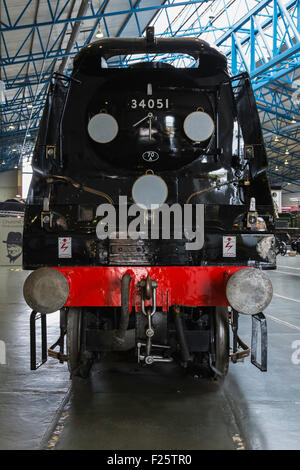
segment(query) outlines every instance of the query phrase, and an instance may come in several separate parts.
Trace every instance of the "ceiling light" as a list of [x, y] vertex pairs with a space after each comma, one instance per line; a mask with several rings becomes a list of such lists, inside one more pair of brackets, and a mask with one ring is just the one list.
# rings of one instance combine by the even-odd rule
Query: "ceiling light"
[[288, 160], [286, 159], [284, 163], [286, 165], [288, 165]]
[[103, 38], [104, 35], [103, 34], [101, 30], [100, 24], [95, 35], [96, 37], [100, 39]]
[[9, 130], [11, 130], [15, 129], [15, 126], [12, 124], [11, 123], [8, 127]]
[[28, 108], [30, 109], [34, 106], [32, 104], [28, 104], [27, 107]]
[[278, 136], [276, 134], [275, 138], [275, 142], [278, 142], [279, 140]]
[[275, 168], [275, 171], [278, 171], [279, 169], [277, 165]]
[[289, 154], [289, 150], [287, 149], [286, 148], [285, 154], [288, 155]]

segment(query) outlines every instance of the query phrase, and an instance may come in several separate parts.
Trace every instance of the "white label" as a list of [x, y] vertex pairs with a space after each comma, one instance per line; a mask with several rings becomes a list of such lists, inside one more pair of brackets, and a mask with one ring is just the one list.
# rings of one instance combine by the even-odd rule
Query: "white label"
[[58, 240], [58, 254], [59, 258], [71, 258], [72, 256], [72, 238], [70, 237], [59, 237]]
[[223, 257], [236, 257], [236, 237], [234, 236], [223, 236]]

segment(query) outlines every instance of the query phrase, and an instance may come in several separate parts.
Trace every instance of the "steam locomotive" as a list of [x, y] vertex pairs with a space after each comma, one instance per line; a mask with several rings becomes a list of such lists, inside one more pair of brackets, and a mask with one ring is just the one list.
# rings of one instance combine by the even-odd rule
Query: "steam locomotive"
[[[104, 38], [85, 47], [75, 56], [72, 76], [53, 74], [33, 156], [33, 175], [25, 210], [23, 258], [24, 269], [33, 270], [24, 283], [24, 297], [30, 308], [31, 368], [35, 369], [44, 363], [49, 355], [62, 362], [67, 361], [71, 375], [87, 377], [93, 363], [112, 351], [133, 353], [141, 365], [150, 366], [157, 362], [176, 362], [200, 375], [226, 376], [230, 359], [234, 362], [250, 354], [250, 349], [238, 336], [238, 314], [252, 315], [252, 337], [251, 362], [262, 370], [267, 368], [266, 320], [262, 312], [272, 299], [272, 285], [264, 269], [274, 269], [276, 264], [274, 240], [274, 209], [267, 176], [267, 159], [257, 110], [248, 73], [232, 77], [228, 74], [226, 57], [199, 38], [156, 38], [152, 27], [143, 38]], [[56, 343], [47, 349], [47, 314], [60, 310], [60, 335]], [[172, 52], [194, 60], [192, 67], [180, 68], [163, 61]], [[37, 359], [36, 322], [41, 319], [41, 357]], [[261, 359], [257, 358], [257, 342], [259, 327], [261, 331]], [[130, 55], [127, 67], [115, 67], [117, 56], [121, 64]], [[149, 61], [139, 60], [140, 55], [148, 57]], [[233, 332], [230, 346], [230, 326]]]

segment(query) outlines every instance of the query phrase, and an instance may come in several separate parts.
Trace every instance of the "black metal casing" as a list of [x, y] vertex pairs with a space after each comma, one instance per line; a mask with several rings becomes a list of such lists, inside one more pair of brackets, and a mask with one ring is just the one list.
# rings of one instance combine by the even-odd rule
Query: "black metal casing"
[[[23, 258], [24, 269], [34, 269], [41, 266], [194, 265], [254, 265], [272, 269], [275, 265], [275, 252], [271, 249], [257, 249], [257, 243], [274, 232], [274, 210], [266, 172], [267, 160], [257, 109], [249, 77], [246, 73], [234, 78], [229, 77], [226, 68], [226, 58], [202, 40], [186, 38], [158, 39], [114, 39], [100, 40], [82, 49], [75, 59], [73, 74], [70, 78], [56, 75], [51, 83], [33, 158], [33, 176], [28, 196], [25, 214]], [[119, 195], [127, 196], [129, 205], [133, 202], [131, 192], [134, 182], [149, 169], [163, 178], [168, 187], [167, 204], [205, 204], [205, 243], [201, 250], [189, 251], [185, 249], [186, 240], [97, 240], [96, 226], [100, 219], [95, 214], [98, 205], [112, 200], [117, 207]], [[196, 60], [195, 68], [176, 68], [164, 63], [138, 63], [128, 68], [106, 67], [115, 55], [147, 53], [186, 53]], [[133, 124], [144, 117], [149, 109], [131, 109], [131, 99], [141, 100], [147, 97], [147, 86], [150, 82], [153, 98], [168, 99], [168, 109], [153, 109], [154, 137], [150, 143]], [[200, 108], [212, 117], [216, 128], [210, 139], [199, 143], [190, 141], [182, 130], [185, 116]], [[101, 109], [115, 117], [119, 126], [118, 136], [111, 143], [99, 144], [90, 139], [87, 129], [88, 121]], [[251, 197], [255, 198], [257, 214], [264, 220], [265, 229], [246, 227]], [[59, 259], [57, 243], [58, 237], [72, 237], [72, 258]], [[224, 258], [222, 251], [223, 235], [236, 236], [236, 258]], [[160, 157], [154, 161], [146, 161], [142, 156], [148, 151], [156, 152]], [[167, 125], [166, 116], [171, 118], [172, 125]]]

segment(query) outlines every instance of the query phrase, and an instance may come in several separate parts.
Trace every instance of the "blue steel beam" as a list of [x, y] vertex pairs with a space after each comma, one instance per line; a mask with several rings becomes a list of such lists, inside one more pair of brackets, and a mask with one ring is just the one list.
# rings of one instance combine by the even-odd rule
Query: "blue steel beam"
[[[257, 2], [250, 0], [242, 2], [237, 0], [193, 1], [179, 1], [169, 0], [163, 5], [140, 6], [140, 1], [130, 3], [130, 8], [119, 11], [106, 11], [101, 8], [103, 4], [96, 8], [90, 2], [90, 8], [84, 17], [63, 18], [70, 1], [60, 0], [56, 17], [52, 9], [54, 2], [48, 2], [49, 10], [49, 21], [22, 24], [23, 17], [33, 0], [28, 1], [15, 22], [10, 18], [8, 2], [2, 0], [6, 14], [1, 20], [2, 55], [1, 60], [2, 77], [5, 77], [10, 65], [19, 63], [20, 69], [15, 78], [8, 77], [6, 82], [8, 90], [21, 88], [29, 98], [35, 96], [32, 91], [37, 84], [46, 85], [57, 60], [69, 55], [74, 55], [78, 49], [90, 41], [100, 20], [104, 23], [106, 35], [110, 35], [108, 25], [109, 17], [127, 14], [127, 19], [118, 32], [120, 36], [131, 18], [135, 18], [139, 35], [143, 33], [140, 23], [141, 14], [148, 11], [158, 12], [152, 22], [156, 27], [156, 33], [160, 36], [200, 36], [210, 42], [214, 42], [227, 57], [233, 73], [248, 70], [252, 79], [252, 84], [255, 91], [265, 133], [274, 134], [288, 147], [300, 141], [298, 130], [289, 130], [290, 125], [300, 120], [299, 105], [291, 102], [290, 93], [295, 93], [298, 87], [293, 82], [300, 63], [300, 1], [264, 0]], [[85, 41], [77, 41], [71, 53], [66, 53], [66, 49], [58, 48], [59, 38], [46, 50], [41, 37], [44, 26], [61, 25], [62, 30], [60, 36], [68, 25], [74, 25], [77, 20], [95, 20], [95, 25]], [[28, 31], [27, 42], [35, 30], [40, 40], [40, 50], [29, 54], [21, 51], [26, 43], [20, 45], [18, 53], [10, 57], [5, 41], [5, 34], [14, 29]], [[112, 60], [109, 66], [126, 66], [135, 59], [131, 57]], [[177, 65], [183, 64], [181, 56], [164, 55], [163, 59]], [[22, 73], [26, 64], [32, 64], [35, 73], [31, 72], [27, 82]], [[11, 111], [16, 112], [19, 98], [15, 95], [11, 103]], [[286, 90], [281, 97], [275, 89], [286, 83]], [[166, 15], [163, 26], [158, 26], [160, 15]], [[40, 73], [39, 66], [41, 62], [45, 64], [43, 74]], [[43, 95], [36, 104], [43, 108]], [[238, 14], [240, 8], [247, 9], [240, 18]], [[144, 55], [143, 60], [153, 60], [153, 56]], [[5, 122], [9, 121], [9, 112], [5, 112]], [[287, 88], [292, 84], [292, 91]], [[25, 112], [22, 107], [20, 114]]]
[[88, 15], [78, 17], [66, 18], [60, 19], [61, 14], [59, 14], [57, 18], [53, 18], [52, 21], [46, 21], [37, 23], [39, 24], [32, 23], [22, 24], [18, 24], [21, 18], [24, 14], [29, 4], [33, 2], [33, 0], [29, 0], [27, 4], [19, 18], [17, 22], [13, 23], [7, 24], [1, 21], [2, 27], [1, 29], [3, 33], [13, 30], [32, 29], [36, 29], [42, 27], [64, 24], [68, 24], [72, 23], [76, 21], [84, 21], [98, 19], [98, 20], [115, 16], [135, 14], [139, 14], [145, 12], [162, 10], [174, 7], [179, 7], [188, 5], [192, 5], [202, 3], [207, 3], [212, 1], [210, 0], [191, 0], [174, 3], [161, 4], [144, 7], [135, 8], [137, 7], [128, 8], [123, 10], [107, 12], [108, 13], [101, 13], [101, 7], [95, 13]]
[[[192, 7], [185, 11], [186, 16], [190, 14], [188, 23], [183, 23], [176, 29], [174, 23], [169, 27], [167, 21], [159, 23], [161, 27], [158, 32], [160, 36], [198, 36], [214, 44], [226, 55], [232, 74], [236, 74], [245, 70], [249, 72], [262, 120], [262, 125], [266, 134], [273, 133], [278, 139], [274, 144], [279, 146], [276, 153], [274, 147], [267, 149], [271, 162], [277, 160], [285, 169], [285, 151], [293, 148], [291, 146], [300, 144], [300, 112], [299, 108], [300, 100], [293, 102], [290, 95], [300, 92], [300, 87], [294, 81], [300, 66], [300, 0], [263, 0], [252, 4], [253, 8], [249, 8], [240, 18], [234, 17], [239, 11], [239, 6], [247, 10], [246, 2], [234, 2], [235, 13], [230, 8], [233, 2], [217, 0], [212, 5], [209, 15], [204, 12], [205, 7], [200, 5], [194, 12]], [[291, 150], [288, 155], [288, 161], [299, 159], [298, 152], [293, 155]], [[221, 24], [225, 31], [220, 32]], [[281, 149], [282, 145], [285, 145], [283, 153]], [[298, 173], [293, 176], [299, 178]], [[296, 131], [293, 126], [297, 127]]]
[[[2, 124], [0, 132], [3, 137], [7, 131], [11, 135], [8, 128], [10, 124], [14, 125], [16, 136], [26, 123], [24, 112], [24, 106], [29, 104], [32, 110], [36, 110], [34, 115], [30, 112], [28, 129], [35, 128], [35, 122], [29, 122], [40, 115], [45, 101], [45, 88], [38, 92], [38, 85], [47, 85], [50, 79], [57, 60], [75, 55], [79, 49], [91, 41], [100, 19], [104, 21], [107, 36], [110, 36], [105, 17], [128, 14], [123, 30], [134, 15], [138, 29], [140, 36], [142, 32], [139, 22], [138, 10], [141, 0], [130, 2], [131, 9], [114, 12], [105, 12], [104, 8], [109, 0], [102, 1], [100, 6], [95, 10], [91, 1], [90, 5], [90, 12], [83, 17], [78, 16], [66, 18], [62, 18], [62, 14], [66, 9], [70, 1], [57, 0], [56, 3], [47, 1], [51, 21], [45, 22], [37, 22], [29, 26], [20, 22], [33, 1], [28, 1], [20, 13], [16, 21], [11, 20], [6, 1], [2, 0], [6, 14], [7, 22], [2, 18], [0, 33], [2, 52], [0, 61], [2, 76], [6, 83], [6, 89], [9, 93], [16, 88], [16, 93], [10, 96], [10, 100], [1, 109], [1, 118]], [[87, 39], [75, 43], [71, 52], [67, 52], [67, 48], [63, 49], [58, 48], [59, 42], [63, 36], [68, 26], [73, 26], [79, 19], [88, 20], [92, 19], [96, 20]], [[25, 30], [24, 40], [18, 46], [18, 50], [14, 55], [10, 55], [6, 41], [6, 35], [13, 30]], [[42, 41], [42, 33], [47, 25], [52, 27], [54, 25], [62, 25], [62, 29], [50, 47], [49, 44], [50, 34]], [[39, 40], [40, 50], [24, 54], [23, 51], [28, 43], [33, 37], [34, 32]], [[10, 67], [20, 65], [19, 71], [14, 78], [9, 76]], [[24, 75], [25, 67], [29, 64], [33, 67], [36, 74]], [[142, 12], [156, 10], [161, 7], [161, 3], [141, 9]], [[20, 89], [25, 97], [20, 104]], [[42, 72], [39, 63], [43, 63]], [[3, 143], [2, 148], [2, 155], [5, 148]], [[32, 92], [35, 86], [37, 91]]]

